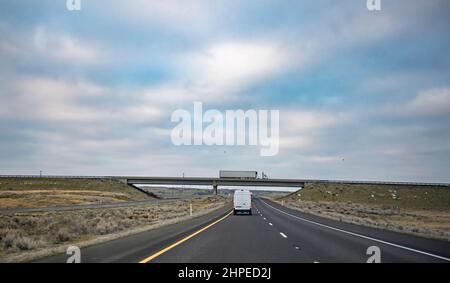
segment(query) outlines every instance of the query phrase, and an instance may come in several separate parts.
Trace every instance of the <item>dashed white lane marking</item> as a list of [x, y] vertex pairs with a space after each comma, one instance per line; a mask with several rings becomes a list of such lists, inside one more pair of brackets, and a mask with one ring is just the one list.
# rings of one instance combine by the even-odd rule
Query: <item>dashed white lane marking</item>
[[308, 223], [314, 224], [329, 229], [347, 234], [365, 239], [377, 242], [388, 245], [406, 250], [413, 252], [448, 261], [450, 261], [450, 258], [448, 258], [441, 256], [414, 249], [393, 243], [363, 235], [351, 232], [330, 226], [313, 221], [300, 217], [293, 215], [276, 208], [262, 200], [261, 201], [261, 202], [275, 210], [292, 217]]
[[287, 237], [284, 233], [280, 232], [280, 235], [285, 238], [287, 238]]
[[268, 224], [271, 226], [273, 226], [273, 224], [271, 223]]

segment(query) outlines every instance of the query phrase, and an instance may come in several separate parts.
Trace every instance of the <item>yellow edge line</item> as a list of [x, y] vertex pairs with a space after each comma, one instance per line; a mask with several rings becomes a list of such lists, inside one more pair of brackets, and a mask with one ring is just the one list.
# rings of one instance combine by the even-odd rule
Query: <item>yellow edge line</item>
[[184, 242], [190, 239], [209, 228], [223, 220], [229, 216], [234, 211], [230, 211], [228, 214], [212, 223], [203, 228], [184, 238], [167, 247], [152, 255], [140, 261], [139, 263], [146, 263], [150, 261], [164, 253], [170, 250]]

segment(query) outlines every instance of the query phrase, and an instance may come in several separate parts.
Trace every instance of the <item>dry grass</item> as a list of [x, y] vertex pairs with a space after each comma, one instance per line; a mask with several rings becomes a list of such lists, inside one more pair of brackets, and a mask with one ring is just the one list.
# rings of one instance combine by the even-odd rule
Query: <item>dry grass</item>
[[429, 209], [446, 211], [450, 211], [450, 189], [444, 187], [422, 186], [403, 186], [381, 185], [353, 184], [337, 184], [320, 183], [308, 185], [303, 189], [286, 197], [288, 199], [300, 199], [306, 201], [350, 202], [371, 205], [384, 205], [406, 209], [415, 209], [425, 210]]
[[38, 178], [33, 179], [15, 178], [0, 178], [0, 208], [37, 208], [53, 206], [76, 205], [102, 203], [110, 203], [150, 199], [147, 195], [123, 183], [113, 180], [99, 180], [60, 179]]
[[70, 244], [76, 244], [81, 246], [88, 241], [98, 243], [99, 239], [108, 240], [128, 234], [133, 231], [143, 231], [148, 228], [186, 218], [189, 214], [189, 202], [193, 203], [195, 216], [225, 205], [227, 199], [220, 197], [208, 197], [185, 201], [179, 200], [158, 204], [102, 209], [93, 209], [58, 212], [32, 213], [23, 213], [12, 215], [0, 215], [0, 262], [7, 262], [32, 259], [37, 254], [43, 256], [48, 255], [56, 248]]
[[297, 210], [341, 221], [385, 229], [427, 237], [446, 240], [450, 240], [450, 189], [440, 187], [367, 185], [318, 184], [306, 186], [304, 189], [277, 200], [280, 203]]

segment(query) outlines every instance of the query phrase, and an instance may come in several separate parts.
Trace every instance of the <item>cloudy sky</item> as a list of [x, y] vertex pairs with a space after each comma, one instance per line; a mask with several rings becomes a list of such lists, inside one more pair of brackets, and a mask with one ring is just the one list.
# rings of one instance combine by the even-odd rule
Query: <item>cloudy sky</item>
[[[0, 0], [0, 174], [52, 174], [181, 176], [216, 176], [219, 169], [239, 169], [265, 171], [271, 177], [450, 182], [450, 0], [382, 0], [382, 11], [368, 11], [365, 0], [323, 1], [254, 0], [234, 1], [81, 0], [82, 11], [67, 11], [66, 0]], [[171, 114], [177, 109], [192, 110], [194, 101], [202, 102], [205, 109], [280, 109], [280, 150], [277, 156], [262, 157], [257, 146], [174, 146], [171, 141]]]

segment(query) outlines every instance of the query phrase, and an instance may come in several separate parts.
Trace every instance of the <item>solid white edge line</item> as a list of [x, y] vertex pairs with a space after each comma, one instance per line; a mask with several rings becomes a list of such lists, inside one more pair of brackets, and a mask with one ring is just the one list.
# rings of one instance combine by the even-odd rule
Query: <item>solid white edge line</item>
[[448, 258], [441, 256], [422, 251], [407, 247], [393, 243], [378, 239], [351, 232], [330, 226], [313, 221], [300, 217], [293, 215], [276, 208], [262, 200], [260, 201], [262, 202], [273, 209], [274, 209], [282, 213], [297, 219], [313, 224], [333, 230], [344, 233], [354, 236], [370, 240], [388, 245], [403, 249], [421, 254], [440, 259], [447, 261], [450, 261], [450, 258]]
[[287, 237], [284, 233], [280, 232], [280, 234], [283, 238], [287, 238]]

